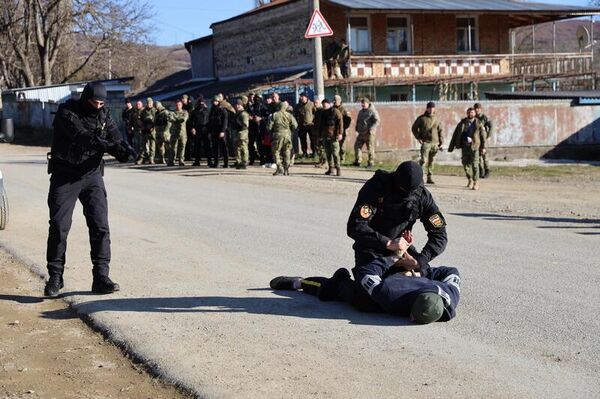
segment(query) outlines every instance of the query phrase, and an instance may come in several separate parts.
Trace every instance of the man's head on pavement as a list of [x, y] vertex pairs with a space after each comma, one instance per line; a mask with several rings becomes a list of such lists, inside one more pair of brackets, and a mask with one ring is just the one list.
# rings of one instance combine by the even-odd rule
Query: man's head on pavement
[[87, 108], [93, 111], [97, 111], [101, 109], [104, 105], [107, 99], [107, 91], [105, 87], [102, 83], [94, 82], [89, 82], [84, 88], [82, 93], [81, 98], [82, 103], [86, 105]]
[[415, 190], [419, 187], [423, 185], [423, 171], [421, 166], [417, 163], [413, 161], [407, 161], [400, 164], [394, 174], [394, 189], [405, 195]]
[[411, 309], [411, 318], [419, 324], [427, 324], [438, 321], [442, 317], [444, 310], [444, 305], [442, 297], [440, 295], [433, 293], [421, 293], [416, 297]]

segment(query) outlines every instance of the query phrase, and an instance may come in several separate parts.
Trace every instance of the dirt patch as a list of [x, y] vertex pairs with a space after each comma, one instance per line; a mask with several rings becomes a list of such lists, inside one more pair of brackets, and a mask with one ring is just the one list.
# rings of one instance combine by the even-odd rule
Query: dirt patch
[[62, 300], [46, 300], [40, 296], [43, 285], [41, 280], [28, 271], [26, 267], [0, 249], [0, 329], [0, 397], [7, 398], [184, 398], [188, 396], [148, 375], [143, 368], [127, 358], [99, 334], [92, 331], [70, 311]]

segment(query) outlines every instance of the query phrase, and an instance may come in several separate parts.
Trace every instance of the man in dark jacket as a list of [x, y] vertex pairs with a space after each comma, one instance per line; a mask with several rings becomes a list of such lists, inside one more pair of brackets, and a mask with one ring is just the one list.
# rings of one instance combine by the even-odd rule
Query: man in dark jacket
[[112, 293], [119, 290], [119, 286], [109, 278], [109, 264], [111, 258], [107, 200], [103, 177], [103, 156], [106, 151], [122, 162], [126, 162], [130, 155], [135, 155], [122, 138], [117, 126], [104, 106], [107, 96], [106, 89], [101, 83], [87, 83], [79, 100], [70, 100], [60, 106], [55, 116], [53, 140], [49, 160], [50, 186], [48, 198], [49, 214], [49, 234], [47, 244], [47, 264], [49, 279], [45, 287], [45, 296], [55, 297], [63, 287], [63, 276], [68, 233], [71, 226], [73, 210], [78, 199], [81, 203], [89, 230], [93, 279], [92, 292], [102, 294]]
[[224, 168], [228, 168], [228, 153], [226, 137], [226, 133], [229, 128], [229, 115], [227, 110], [221, 106], [221, 101], [219, 96], [213, 96], [212, 107], [209, 113], [208, 120], [208, 130], [211, 144], [213, 160], [210, 167], [214, 168], [218, 167], [220, 154], [224, 159]]
[[194, 149], [194, 154], [193, 154], [195, 161], [192, 166], [200, 166], [201, 158], [206, 157], [210, 166], [211, 162], [211, 153], [210, 142], [207, 129], [209, 110], [205, 103], [203, 96], [199, 95], [196, 105], [190, 116], [191, 136], [195, 140]]

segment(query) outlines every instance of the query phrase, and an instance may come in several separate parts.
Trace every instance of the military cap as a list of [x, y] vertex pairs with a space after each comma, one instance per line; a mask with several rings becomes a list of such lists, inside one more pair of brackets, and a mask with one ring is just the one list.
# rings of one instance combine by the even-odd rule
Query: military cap
[[161, 101], [157, 101], [155, 105], [157, 109], [159, 109], [163, 107], [162, 103]]
[[190, 97], [186, 94], [183, 94], [182, 96], [182, 100], [183, 98], [184, 100], [189, 98]]
[[416, 298], [411, 308], [411, 317], [417, 322], [421, 324], [428, 324], [437, 321], [442, 317], [444, 309], [444, 305], [442, 297], [440, 295], [433, 293], [421, 293]]
[[149, 96], [146, 100], [148, 103], [153, 102], [153, 99], [150, 97]]
[[337, 95], [334, 96], [334, 101], [339, 102], [343, 101], [342, 100], [341, 96]]
[[307, 97], [307, 98], [309, 97], [307, 92], [302, 92], [300, 95], [300, 97]]
[[361, 100], [361, 102], [366, 104], [370, 104], [370, 100], [366, 97], [363, 97]]
[[241, 99], [237, 99], [235, 103], [235, 105], [239, 105], [242, 106], [244, 105], [244, 101]]
[[435, 108], [435, 103], [433, 102], [428, 102], [426, 108]]
[[212, 99], [212, 101], [216, 101], [219, 102], [221, 101], [219, 95], [214, 95]]
[[242, 105], [244, 105], [248, 103], [248, 97], [244, 95], [243, 94], [240, 98], [241, 102], [242, 100]]

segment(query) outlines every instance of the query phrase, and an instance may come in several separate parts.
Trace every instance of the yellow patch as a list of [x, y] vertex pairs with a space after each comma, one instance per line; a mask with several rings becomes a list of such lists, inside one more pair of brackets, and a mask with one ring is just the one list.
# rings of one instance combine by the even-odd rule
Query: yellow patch
[[429, 219], [429, 220], [433, 227], [437, 228], [441, 228], [444, 227], [444, 222], [440, 214], [433, 214]]
[[372, 207], [369, 205], [363, 205], [360, 210], [360, 216], [365, 219], [366, 219], [370, 218], [373, 212]]

